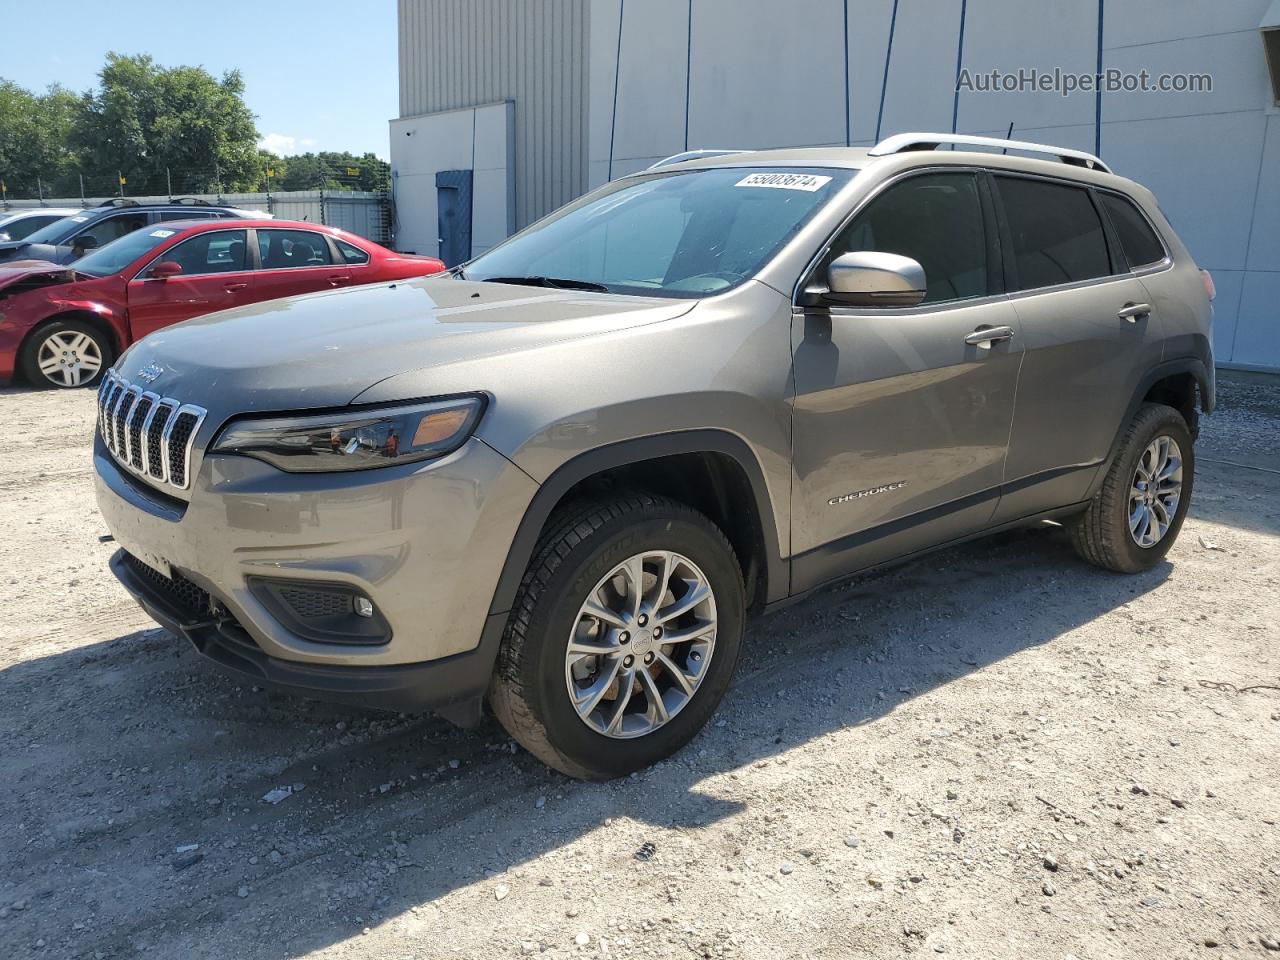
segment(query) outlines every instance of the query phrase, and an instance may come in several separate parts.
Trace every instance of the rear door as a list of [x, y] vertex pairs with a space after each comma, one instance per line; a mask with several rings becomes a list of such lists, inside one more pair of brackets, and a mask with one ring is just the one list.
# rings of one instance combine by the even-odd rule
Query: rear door
[[[992, 518], [1000, 492], [1022, 348], [1016, 317], [1003, 292], [994, 210], [978, 172], [952, 170], [913, 174], [880, 192], [839, 234], [814, 273], [824, 283], [826, 263], [841, 253], [864, 250], [898, 253], [918, 260], [924, 268], [928, 293], [922, 305], [908, 308], [822, 307], [798, 312], [793, 334], [795, 391], [794, 414], [793, 589], [803, 590], [843, 574], [979, 530]], [[979, 344], [973, 334], [989, 327], [998, 338]]]
[[998, 174], [993, 176], [994, 194], [1001, 209], [1012, 302], [1020, 321], [1026, 350], [1010, 442], [1006, 489], [997, 520], [1009, 520], [1083, 500], [1115, 438], [1142, 373], [1159, 362], [1162, 346], [1158, 319], [1142, 282], [1129, 271], [1093, 191], [1077, 183], [1040, 177]]
[[[128, 284], [129, 317], [132, 334], [137, 339], [165, 326], [194, 317], [252, 302], [253, 263], [249, 255], [247, 229], [227, 229], [202, 231], [157, 254]], [[151, 268], [160, 261], [174, 261], [182, 267], [182, 273], [163, 279], [150, 276]], [[154, 227], [152, 233], [173, 232], [163, 227]]]
[[358, 285], [373, 282], [378, 279], [377, 268], [371, 261], [370, 253], [339, 237], [334, 237], [334, 242], [338, 248], [338, 252], [348, 271], [350, 285]]
[[255, 279], [254, 300], [267, 300], [321, 290], [345, 286], [351, 282], [351, 271], [338, 257], [328, 235], [322, 232], [300, 228], [260, 228], [256, 229], [260, 270]]

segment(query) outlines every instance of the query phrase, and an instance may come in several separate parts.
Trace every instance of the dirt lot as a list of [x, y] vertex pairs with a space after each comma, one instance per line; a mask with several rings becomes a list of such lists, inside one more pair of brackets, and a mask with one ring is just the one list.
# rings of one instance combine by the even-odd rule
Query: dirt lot
[[[1221, 385], [1223, 410], [1206, 424], [1191, 519], [1165, 565], [1139, 578], [1113, 577], [1080, 564], [1052, 527], [959, 548], [811, 598], [751, 627], [746, 659], [716, 723], [672, 762], [615, 785], [574, 784], [518, 752], [495, 724], [463, 733], [438, 720], [362, 713], [270, 694], [223, 677], [143, 617], [107, 572], [87, 453], [93, 394], [0, 391], [0, 525], [6, 533], [0, 641], [0, 957], [389, 958], [568, 956], [879, 958], [921, 952], [980, 958], [1272, 956], [1280, 935], [1280, 443], [1280, 383], [1234, 378]], [[282, 786], [300, 789], [274, 805], [262, 798]]]

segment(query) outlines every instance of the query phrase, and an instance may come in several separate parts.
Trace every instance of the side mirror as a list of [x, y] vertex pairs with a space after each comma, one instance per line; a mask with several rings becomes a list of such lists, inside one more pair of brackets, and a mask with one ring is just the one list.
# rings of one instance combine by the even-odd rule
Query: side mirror
[[148, 273], [148, 277], [152, 279], [164, 280], [182, 273], [183, 271], [182, 265], [174, 261], [160, 261], [153, 266]]
[[856, 251], [840, 255], [828, 267], [828, 290], [818, 293], [822, 302], [832, 305], [857, 306], [915, 306], [923, 300], [927, 291], [925, 273], [919, 262], [908, 257], [886, 252]]
[[91, 235], [77, 237], [73, 242], [73, 249], [77, 249], [83, 251], [93, 250], [99, 246], [97, 238]]

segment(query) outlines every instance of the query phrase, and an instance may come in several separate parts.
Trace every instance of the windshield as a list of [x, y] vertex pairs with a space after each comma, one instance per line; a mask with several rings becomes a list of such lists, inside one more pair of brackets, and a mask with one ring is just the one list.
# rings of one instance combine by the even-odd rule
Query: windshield
[[78, 272], [100, 277], [116, 273], [148, 253], [179, 231], [173, 229], [157, 228], [149, 230], [137, 230], [94, 250], [75, 262], [74, 269]]
[[79, 214], [54, 221], [28, 235], [24, 240], [29, 243], [42, 243], [56, 245], [60, 244], [85, 222], [89, 219], [87, 214]]
[[852, 169], [772, 168], [712, 168], [619, 182], [614, 189], [588, 196], [541, 221], [468, 264], [459, 276], [469, 280], [538, 280], [552, 286], [586, 286], [616, 292], [684, 298], [711, 295], [732, 288], [755, 274], [853, 175]]

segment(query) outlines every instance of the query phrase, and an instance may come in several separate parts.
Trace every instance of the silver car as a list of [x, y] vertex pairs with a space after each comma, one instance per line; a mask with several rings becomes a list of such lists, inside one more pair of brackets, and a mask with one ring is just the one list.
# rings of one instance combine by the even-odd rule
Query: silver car
[[33, 208], [0, 209], [0, 242], [19, 241], [23, 240], [33, 232], [59, 220], [81, 213], [80, 209], [70, 208], [37, 207]]
[[96, 457], [98, 504], [119, 546], [112, 569], [152, 617], [218, 664], [255, 681], [392, 710], [435, 710], [463, 726], [479, 721], [486, 700], [512, 735], [546, 763], [575, 777], [611, 778], [653, 763], [683, 746], [709, 718], [731, 681], [748, 617], [845, 576], [994, 531], [1051, 519], [1071, 526], [1080, 555], [1103, 568], [1132, 574], [1159, 563], [1178, 534], [1191, 498], [1198, 414], [1214, 407], [1211, 288], [1148, 191], [1087, 154], [1038, 145], [913, 133], [864, 149], [800, 149], [685, 158], [606, 184], [446, 276], [285, 299], [204, 317], [157, 332], [127, 351], [101, 386]]

